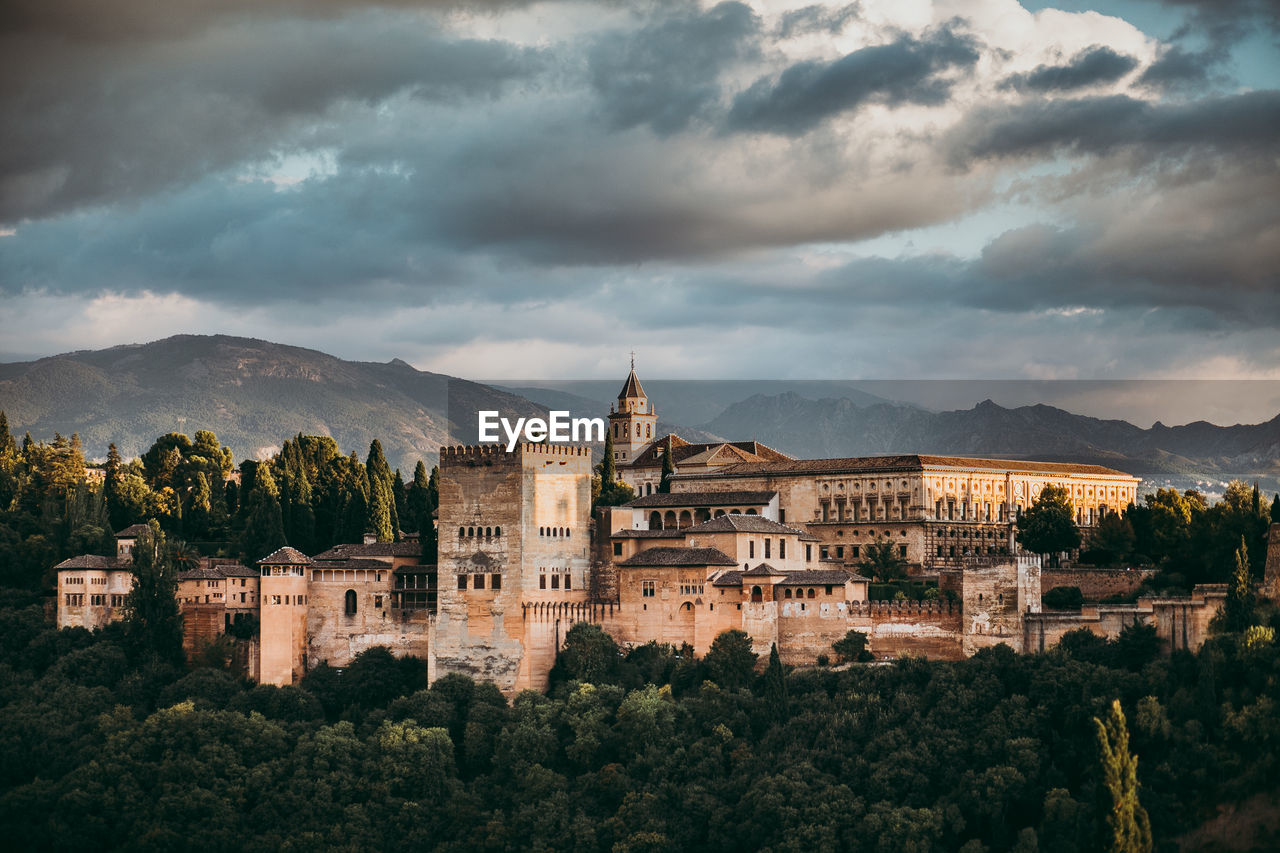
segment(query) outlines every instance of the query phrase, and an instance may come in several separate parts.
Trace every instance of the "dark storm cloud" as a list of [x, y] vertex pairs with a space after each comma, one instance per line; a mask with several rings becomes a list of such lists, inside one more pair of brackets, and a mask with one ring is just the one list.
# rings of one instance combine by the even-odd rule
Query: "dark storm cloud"
[[1200, 28], [1229, 28], [1237, 32], [1242, 32], [1253, 24], [1260, 23], [1275, 29], [1280, 27], [1280, 0], [1151, 0], [1169, 8], [1187, 10], [1192, 16], [1191, 25]]
[[1123, 95], [1065, 100], [1041, 101], [974, 111], [951, 133], [952, 158], [961, 163], [990, 158], [1018, 156], [1044, 156], [1060, 152], [1103, 155], [1128, 147], [1141, 148], [1152, 156], [1183, 153], [1196, 148], [1273, 157], [1280, 132], [1280, 91], [1266, 90], [1177, 104], [1155, 104]]
[[980, 57], [974, 39], [943, 30], [919, 40], [905, 35], [890, 43], [863, 48], [832, 62], [805, 61], [791, 66], [776, 78], [762, 78], [735, 99], [727, 121], [730, 131], [758, 131], [794, 136], [805, 133], [833, 115], [853, 110], [871, 101], [895, 106], [908, 103], [930, 105], [944, 103], [953, 85], [942, 74], [954, 68], [971, 68]]
[[511, 81], [534, 74], [545, 62], [540, 53], [502, 42], [450, 39], [426, 20], [377, 15], [356, 22], [289, 22], [223, 28], [192, 40], [134, 50], [93, 47], [72, 50], [44, 39], [15, 40], [8, 60], [23, 71], [0, 84], [0, 222], [51, 215], [83, 205], [132, 199], [179, 182], [194, 180], [238, 162], [270, 156], [278, 146], [292, 147], [329, 122], [328, 111], [345, 102], [375, 104], [398, 93], [442, 101], [491, 96]]
[[1172, 91], [1201, 89], [1209, 84], [1215, 69], [1230, 56], [1228, 51], [1215, 49], [1200, 51], [1188, 50], [1178, 45], [1165, 46], [1156, 58], [1139, 77], [1137, 82], [1141, 85]]
[[[464, 0], [162, 0], [109, 0], [7, 0], [0, 8], [0, 35], [49, 35], [84, 41], [136, 40], [190, 35], [213, 25], [231, 20], [251, 18], [331, 18], [358, 11], [382, 8], [412, 10], [454, 9], [466, 5]], [[492, 10], [529, 5], [537, 0], [486, 0], [486, 7]]]
[[1115, 81], [1132, 71], [1139, 63], [1134, 57], [1120, 54], [1105, 46], [1096, 45], [1075, 55], [1067, 64], [1054, 66], [1042, 65], [1027, 73], [1014, 75], [1008, 78], [1003, 85], [1023, 91], [1042, 92], [1066, 91]]
[[821, 5], [812, 5], [783, 13], [778, 28], [778, 36], [783, 39], [815, 32], [840, 33], [850, 21], [858, 19], [861, 13], [860, 4], [853, 3], [831, 9]]
[[719, 74], [728, 63], [756, 55], [760, 20], [749, 7], [737, 2], [724, 2], [704, 12], [695, 7], [664, 15], [638, 28], [611, 32], [598, 38], [588, 54], [590, 80], [607, 123], [616, 130], [647, 124], [660, 135], [679, 131], [720, 97]]

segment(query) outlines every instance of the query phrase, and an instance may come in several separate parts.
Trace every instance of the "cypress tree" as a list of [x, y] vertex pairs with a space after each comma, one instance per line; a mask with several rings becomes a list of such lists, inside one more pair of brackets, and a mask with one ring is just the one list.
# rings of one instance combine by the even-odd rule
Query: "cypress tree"
[[204, 471], [197, 471], [195, 475], [195, 484], [189, 499], [188, 509], [185, 515], [185, 524], [187, 535], [197, 539], [208, 538], [210, 522], [212, 494], [208, 479]]
[[671, 442], [669, 438], [663, 452], [661, 478], [658, 490], [661, 493], [669, 493], [671, 489], [670, 484], [670, 478], [675, 472], [671, 449]]
[[1239, 547], [1235, 553], [1235, 565], [1220, 620], [1222, 629], [1231, 632], [1244, 631], [1253, 621], [1255, 598], [1253, 591], [1251, 569], [1246, 541], [1242, 535]]
[[1274, 497], [1270, 510], [1270, 519], [1271, 523], [1280, 523], [1280, 493], [1277, 493]]
[[1113, 701], [1106, 723], [1094, 717], [1101, 753], [1104, 782], [1110, 794], [1112, 806], [1105, 820], [1110, 834], [1108, 849], [1114, 853], [1149, 853], [1153, 846], [1149, 819], [1139, 800], [1139, 783], [1137, 777], [1137, 758], [1129, 752], [1129, 737], [1125, 718], [1118, 699]]
[[241, 538], [241, 553], [243, 558], [251, 564], [287, 544], [283, 526], [282, 514], [278, 491], [268, 465], [260, 464], [256, 469], [254, 486], [243, 501], [245, 512], [245, 524]]
[[784, 722], [790, 718], [789, 700], [786, 673], [781, 661], [775, 642], [771, 647], [769, 664], [764, 675], [764, 697], [768, 712], [772, 719], [776, 722]]
[[397, 536], [399, 528], [399, 519], [392, 490], [393, 484], [391, 469], [386, 460], [381, 443], [375, 438], [371, 443], [365, 467], [369, 485], [369, 529], [376, 533], [379, 541], [391, 541]]
[[606, 430], [606, 434], [603, 458], [598, 469], [600, 473], [602, 492], [606, 492], [611, 485], [617, 478], [614, 457], [614, 446], [612, 430]]
[[168, 555], [163, 535], [156, 521], [149, 522], [150, 529], [139, 537], [133, 548], [133, 567], [134, 583], [126, 601], [124, 627], [131, 649], [138, 655], [178, 663], [182, 661], [182, 617], [177, 605], [175, 573]]
[[[411, 524], [412, 520], [407, 513], [407, 501], [406, 486], [399, 468], [394, 471], [392, 483], [392, 491], [396, 516], [401, 525]], [[397, 527], [397, 537], [402, 528]]]

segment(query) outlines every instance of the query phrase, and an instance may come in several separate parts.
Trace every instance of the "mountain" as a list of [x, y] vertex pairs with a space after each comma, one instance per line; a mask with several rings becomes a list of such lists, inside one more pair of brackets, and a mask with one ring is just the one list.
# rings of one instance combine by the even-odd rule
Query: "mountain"
[[1280, 415], [1263, 424], [1221, 427], [1203, 421], [1171, 428], [1158, 423], [1146, 430], [1122, 420], [1106, 420], [1078, 415], [1044, 404], [1005, 409], [988, 399], [967, 410], [932, 412], [911, 406], [888, 404], [859, 405], [847, 399], [827, 398], [812, 400], [788, 393], [774, 396], [756, 395], [736, 403], [700, 428], [716, 434], [755, 438], [798, 457], [828, 457], [906, 453], [925, 453], [1029, 458], [1102, 464], [1128, 471], [1147, 480], [1149, 485], [1174, 485], [1180, 488], [1219, 483], [1235, 478], [1256, 479], [1271, 492], [1280, 487]]
[[476, 425], [451, 422], [447, 413], [492, 408], [519, 416], [545, 415], [545, 409], [521, 397], [466, 380], [420, 371], [398, 359], [385, 363], [347, 361], [313, 350], [236, 337], [181, 335], [150, 343], [70, 353], [29, 362], [0, 365], [0, 405], [16, 435], [25, 430], [41, 440], [78, 431], [88, 457], [104, 457], [109, 443], [115, 442], [126, 458], [144, 452], [160, 434], [210, 429], [241, 458], [266, 455], [298, 432], [333, 436], [343, 450], [365, 456], [374, 437], [380, 439], [389, 462], [409, 476], [418, 459], [433, 461], [440, 447]]

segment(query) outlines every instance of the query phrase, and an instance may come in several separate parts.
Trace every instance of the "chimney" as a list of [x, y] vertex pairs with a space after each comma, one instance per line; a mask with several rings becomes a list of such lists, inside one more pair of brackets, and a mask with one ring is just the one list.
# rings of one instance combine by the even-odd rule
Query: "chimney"
[[377, 537], [375, 533], [371, 532], [365, 532], [363, 536], [363, 544], [368, 545], [375, 544], [377, 541]]

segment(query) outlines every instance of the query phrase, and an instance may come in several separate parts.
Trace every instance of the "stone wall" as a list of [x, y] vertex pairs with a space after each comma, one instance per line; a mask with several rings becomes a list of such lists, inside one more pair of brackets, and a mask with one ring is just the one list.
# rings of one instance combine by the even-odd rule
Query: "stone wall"
[[1042, 585], [1045, 592], [1057, 587], [1079, 587], [1086, 602], [1096, 602], [1113, 595], [1128, 595], [1135, 591], [1147, 580], [1155, 575], [1155, 569], [1131, 569], [1045, 568], [1042, 572]]
[[1086, 606], [1078, 612], [1057, 611], [1026, 614], [1024, 626], [1024, 645], [1027, 652], [1044, 652], [1057, 644], [1066, 633], [1083, 628], [1101, 637], [1115, 639], [1125, 627], [1135, 624], [1154, 624], [1166, 652], [1176, 649], [1198, 650], [1208, 635], [1211, 620], [1221, 608], [1226, 596], [1225, 585], [1198, 585], [1189, 597], [1140, 598], [1134, 605]]
[[[336, 667], [346, 666], [360, 653], [375, 646], [386, 646], [398, 657], [409, 656], [426, 657], [430, 615], [424, 611], [407, 614], [391, 609], [393, 575], [389, 564], [384, 572], [368, 571], [350, 572], [362, 576], [360, 580], [317, 580], [313, 577], [308, 587], [308, 665], [313, 668], [323, 662]], [[347, 591], [356, 592], [355, 613], [347, 614]]]

